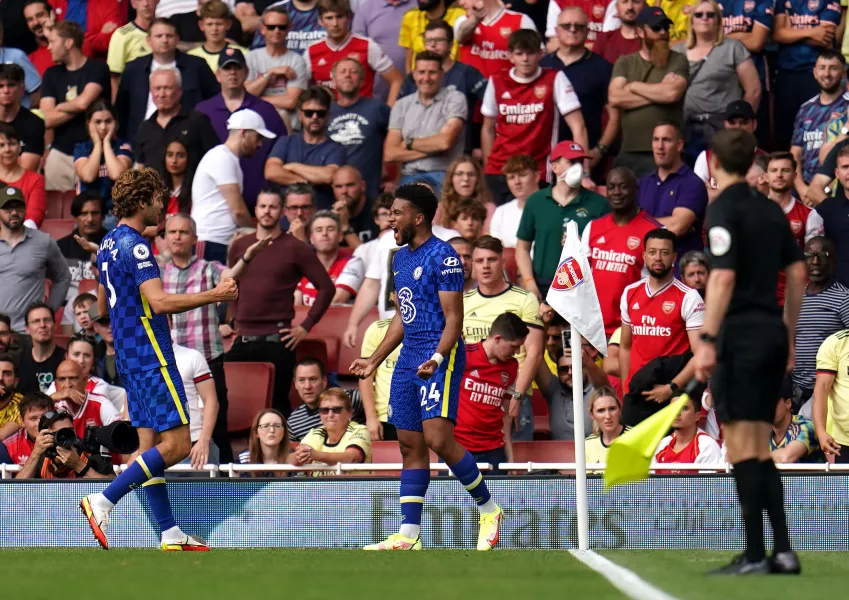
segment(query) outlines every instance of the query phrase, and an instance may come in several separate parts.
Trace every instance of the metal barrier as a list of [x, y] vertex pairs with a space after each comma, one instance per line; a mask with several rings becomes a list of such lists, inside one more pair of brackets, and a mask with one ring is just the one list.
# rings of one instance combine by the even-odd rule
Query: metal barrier
[[[194, 469], [191, 465], [179, 464], [166, 469], [166, 473], [207, 473], [213, 478], [223, 474], [227, 477], [239, 477], [241, 473], [262, 472], [296, 473], [325, 472], [334, 475], [380, 474], [386, 472], [401, 471], [404, 466], [400, 463], [365, 463], [326, 465], [320, 464], [307, 465], [298, 467], [286, 464], [267, 465], [263, 464], [206, 464], [200, 469]], [[680, 471], [684, 474], [700, 474], [731, 473], [730, 463], [695, 464], [691, 463], [656, 463], [651, 464], [652, 474], [656, 471]], [[527, 462], [525, 463], [500, 463], [497, 468], [505, 471], [526, 473], [553, 472], [563, 473], [576, 472], [577, 463], [545, 463]], [[776, 464], [778, 471], [815, 473], [842, 472], [849, 472], [849, 464], [813, 463], [794, 463], [790, 464]], [[22, 468], [18, 465], [0, 464], [0, 479], [12, 479]], [[606, 465], [602, 463], [586, 464], [588, 474], [601, 474]], [[448, 476], [453, 476], [445, 463], [430, 463], [430, 471], [448, 471]], [[489, 463], [477, 463], [481, 471], [489, 471], [496, 467]], [[126, 469], [128, 465], [115, 465], [116, 474]]]

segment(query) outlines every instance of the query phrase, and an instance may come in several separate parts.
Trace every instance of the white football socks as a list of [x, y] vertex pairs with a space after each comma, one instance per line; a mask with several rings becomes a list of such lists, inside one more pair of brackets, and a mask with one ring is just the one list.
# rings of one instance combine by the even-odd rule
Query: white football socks
[[403, 536], [411, 540], [415, 540], [419, 538], [420, 532], [420, 525], [410, 524], [401, 524], [399, 533]]

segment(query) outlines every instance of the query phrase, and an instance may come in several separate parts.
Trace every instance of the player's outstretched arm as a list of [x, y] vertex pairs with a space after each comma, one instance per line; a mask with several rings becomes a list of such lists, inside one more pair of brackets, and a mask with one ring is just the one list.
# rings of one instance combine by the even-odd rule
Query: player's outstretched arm
[[[445, 325], [437, 347], [436, 353], [444, 357], [448, 356], [461, 335], [464, 314], [463, 305], [463, 291], [439, 291], [440, 304], [445, 318]], [[439, 365], [436, 360], [430, 359], [419, 366], [417, 375], [423, 379], [427, 379], [434, 374]]]
[[180, 313], [213, 303], [235, 300], [238, 296], [238, 288], [235, 280], [230, 278], [222, 279], [214, 289], [192, 294], [170, 294], [165, 292], [160, 278], [152, 278], [140, 284], [139, 289], [155, 312], [159, 314], [169, 314]]
[[350, 367], [352, 373], [362, 379], [366, 378], [373, 374], [376, 369], [398, 346], [403, 340], [404, 330], [400, 315], [400, 311], [397, 311], [391, 321], [383, 340], [371, 356], [355, 360]]

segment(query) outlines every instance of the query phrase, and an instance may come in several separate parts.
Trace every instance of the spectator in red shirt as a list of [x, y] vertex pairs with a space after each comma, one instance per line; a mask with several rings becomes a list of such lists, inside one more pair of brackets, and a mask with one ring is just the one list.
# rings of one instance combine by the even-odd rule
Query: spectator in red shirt
[[[512, 462], [513, 456], [511, 441], [511, 418], [507, 409], [518, 370], [518, 362], [514, 357], [521, 349], [529, 332], [529, 328], [518, 315], [509, 312], [499, 315], [493, 322], [488, 337], [479, 343], [466, 345], [466, 365], [460, 387], [460, 396], [457, 419], [454, 435], [458, 442], [468, 449], [477, 462], [491, 463], [495, 466], [503, 462]], [[506, 474], [498, 468], [490, 472], [496, 475]]]
[[[111, 38], [117, 28], [128, 22], [128, 7], [130, 2], [119, 0], [87, 0], [86, 7], [84, 41], [82, 48], [83, 54], [89, 57], [102, 59], [106, 58]], [[60, 21], [68, 17], [69, 0], [52, 0], [56, 20]]]
[[47, 69], [54, 64], [48, 45], [46, 30], [52, 28], [55, 18], [52, 6], [45, 0], [31, 0], [23, 7], [23, 15], [28, 28], [35, 38], [38, 48], [27, 56], [42, 77]]
[[[644, 241], [645, 251], [643, 257], [648, 270], [649, 276], [625, 288], [620, 303], [622, 326], [619, 358], [620, 362], [620, 372], [625, 379], [624, 390], [628, 390], [628, 384], [635, 373], [655, 358], [682, 354], [694, 347], [705, 316], [704, 302], [698, 292], [686, 286], [674, 277], [673, 266], [677, 258], [674, 249], [676, 235], [665, 229], [655, 229], [646, 234]], [[669, 400], [674, 392], [693, 377], [692, 364], [688, 366], [668, 384], [657, 386], [646, 395], [649, 400], [664, 403]]]
[[[335, 294], [331, 304], [345, 304], [353, 301], [365, 277], [364, 263], [360, 258], [349, 255], [342, 256], [339, 252], [342, 238], [341, 223], [337, 214], [329, 210], [323, 210], [315, 213], [309, 223], [308, 228], [311, 244], [316, 251], [316, 255], [335, 285]], [[305, 276], [300, 282], [295, 292], [295, 306], [304, 305], [311, 306], [316, 299], [317, 289]]]
[[590, 254], [590, 262], [602, 312], [606, 333], [609, 337], [621, 324], [620, 300], [625, 287], [641, 279], [646, 271], [643, 239], [648, 232], [659, 227], [659, 223], [637, 205], [637, 180], [633, 171], [624, 167], [612, 169], [607, 179], [607, 198], [612, 212], [587, 224], [582, 235], [582, 242]]
[[[697, 423], [701, 410], [701, 393], [690, 396], [682, 411], [672, 426], [673, 433], [662, 440], [659, 445], [655, 455], [655, 462], [662, 463], [716, 464], [724, 462], [719, 444], [706, 433], [698, 429]], [[696, 473], [696, 471], [662, 470], [656, 470], [657, 474]]]
[[24, 168], [21, 164], [22, 147], [19, 134], [12, 125], [0, 122], [0, 182], [17, 189], [21, 191], [26, 207], [24, 224], [28, 227], [36, 229], [42, 225], [46, 211], [46, 194], [44, 177], [40, 174]]
[[38, 426], [41, 416], [54, 408], [53, 400], [48, 396], [40, 392], [32, 392], [24, 396], [21, 400], [19, 406], [23, 427], [2, 442], [5, 446], [14, 464], [23, 465], [31, 455], [38, 432]]
[[616, 12], [621, 25], [620, 27], [611, 31], [605, 31], [598, 33], [592, 50], [613, 64], [615, 64], [619, 57], [640, 51], [640, 41], [637, 33], [636, 18], [640, 11], [645, 5], [644, 0], [618, 0], [616, 4]]

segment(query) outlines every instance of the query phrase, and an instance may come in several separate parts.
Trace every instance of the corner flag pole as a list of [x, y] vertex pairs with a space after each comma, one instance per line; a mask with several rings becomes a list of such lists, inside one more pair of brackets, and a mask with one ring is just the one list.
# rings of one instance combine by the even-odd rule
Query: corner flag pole
[[572, 366], [573, 415], [576, 473], [576, 509], [578, 525], [578, 550], [589, 550], [589, 536], [584, 423], [585, 417], [584, 390], [582, 362], [583, 357], [582, 336], [604, 356], [608, 354], [602, 314], [588, 258], [588, 249], [582, 246], [576, 222], [571, 221], [567, 224], [566, 235], [559, 263], [545, 301], [570, 324], [571, 332]]
[[588, 527], [588, 512], [586, 466], [585, 453], [584, 396], [582, 362], [583, 353], [581, 335], [576, 327], [571, 327], [572, 369], [573, 414], [576, 473], [576, 509], [578, 529], [578, 550], [589, 550]]

